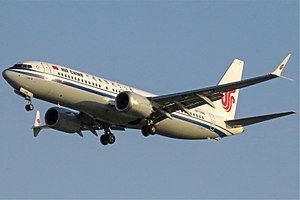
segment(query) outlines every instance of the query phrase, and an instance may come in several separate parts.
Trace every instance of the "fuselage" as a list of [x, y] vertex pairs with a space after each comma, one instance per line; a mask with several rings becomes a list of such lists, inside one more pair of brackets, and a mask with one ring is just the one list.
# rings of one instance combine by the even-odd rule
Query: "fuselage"
[[[49, 102], [73, 109], [82, 112], [86, 113], [90, 116], [106, 123], [119, 125], [126, 128], [141, 129], [143, 122], [132, 124], [129, 122], [133, 119], [125, 113], [119, 112], [114, 106], [114, 101], [117, 95], [123, 91], [129, 91], [147, 97], [154, 97], [155, 95], [132, 87], [92, 75], [75, 70], [59, 65], [36, 61], [29, 61], [14, 65], [13, 67], [7, 69], [3, 72], [3, 76], [10, 85], [17, 91], [23, 88], [33, 93], [33, 97]], [[244, 131], [244, 128], [231, 128], [226, 125], [223, 117], [199, 107], [190, 110], [190, 116], [186, 112], [178, 111], [171, 113], [171, 118], [167, 118], [156, 124], [157, 130], [157, 134], [173, 138], [188, 139], [219, 139], [223, 137], [235, 135]]]

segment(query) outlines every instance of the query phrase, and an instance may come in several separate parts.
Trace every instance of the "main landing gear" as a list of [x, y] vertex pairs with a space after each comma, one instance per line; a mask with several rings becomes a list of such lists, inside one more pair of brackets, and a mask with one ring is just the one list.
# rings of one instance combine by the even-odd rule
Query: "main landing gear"
[[112, 144], [114, 143], [116, 139], [114, 135], [115, 134], [112, 134], [109, 128], [110, 127], [105, 126], [104, 129], [104, 134], [100, 136], [100, 143], [103, 145]]
[[156, 126], [154, 124], [150, 123], [150, 124], [143, 126], [141, 130], [143, 135], [143, 136], [147, 137], [147, 136], [156, 134], [157, 130]]

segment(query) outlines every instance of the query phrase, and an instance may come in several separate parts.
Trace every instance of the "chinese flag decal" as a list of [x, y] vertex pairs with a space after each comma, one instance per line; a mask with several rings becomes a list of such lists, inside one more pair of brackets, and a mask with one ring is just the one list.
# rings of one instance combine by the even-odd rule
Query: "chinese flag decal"
[[58, 67], [53, 65], [52, 68], [55, 70], [59, 70], [59, 68]]

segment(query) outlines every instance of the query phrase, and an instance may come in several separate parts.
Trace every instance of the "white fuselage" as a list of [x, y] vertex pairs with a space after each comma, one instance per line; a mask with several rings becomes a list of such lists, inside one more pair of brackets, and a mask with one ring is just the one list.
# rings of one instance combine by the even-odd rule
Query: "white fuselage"
[[[29, 69], [8, 68], [4, 73], [9, 84], [17, 90], [23, 88], [33, 93], [34, 97], [46, 101], [86, 113], [101, 121], [124, 126], [126, 128], [142, 129], [143, 123], [132, 125], [128, 124], [131, 119], [127, 114], [117, 111], [114, 104], [115, 97], [122, 91], [130, 91], [146, 97], [152, 97], [156, 95], [141, 90], [81, 72], [65, 67], [43, 62], [29, 61], [24, 63], [33, 66]], [[225, 119], [215, 113], [212, 113], [198, 107], [190, 110], [191, 116], [184, 112], [178, 111], [171, 114], [172, 119], [167, 118], [156, 124], [159, 135], [175, 138], [186, 139], [219, 139], [223, 137], [234, 135], [243, 132], [243, 128], [235, 128], [227, 127], [224, 121]]]

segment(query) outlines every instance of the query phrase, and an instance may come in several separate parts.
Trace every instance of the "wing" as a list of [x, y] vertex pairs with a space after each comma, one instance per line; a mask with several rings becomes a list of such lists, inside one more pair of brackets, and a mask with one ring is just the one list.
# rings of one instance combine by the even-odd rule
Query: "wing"
[[[111, 124], [105, 123], [99, 120], [94, 117], [87, 114], [83, 112], [76, 113], [76, 115], [80, 121], [82, 126], [81, 130], [76, 133], [82, 137], [83, 137], [83, 135], [82, 131], [88, 131], [92, 132], [95, 136], [99, 136], [98, 135], [96, 131], [99, 130], [103, 129], [105, 125], [110, 127], [111, 130], [124, 130], [126, 129], [122, 126], [117, 125], [115, 124]], [[34, 137], [37, 137], [41, 130], [44, 129], [51, 128], [51, 126], [44, 124], [41, 123], [40, 113], [41, 112], [37, 111], [33, 127], [32, 126]]]
[[289, 59], [291, 55], [289, 54], [283, 61], [276, 69], [273, 73], [257, 77], [225, 84], [211, 87], [184, 92], [166, 95], [151, 97], [151, 100], [157, 105], [156, 107], [157, 111], [152, 114], [153, 121], [157, 123], [158, 122], [166, 118], [171, 118], [170, 113], [180, 110], [189, 114], [190, 114], [188, 110], [202, 105], [207, 104], [214, 107], [213, 102], [222, 98], [224, 93], [229, 91], [238, 89], [250, 86], [279, 77], [280, 77], [281, 73]]

